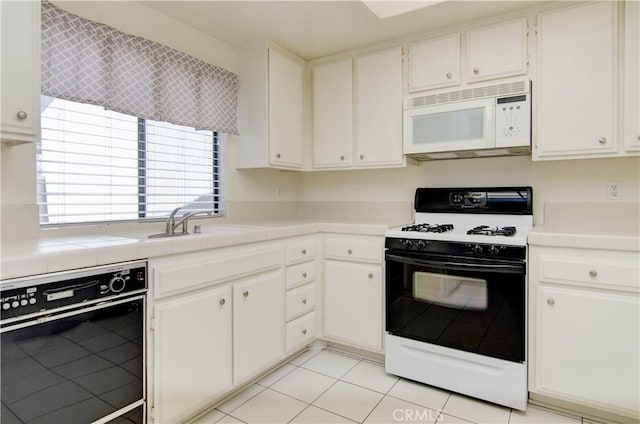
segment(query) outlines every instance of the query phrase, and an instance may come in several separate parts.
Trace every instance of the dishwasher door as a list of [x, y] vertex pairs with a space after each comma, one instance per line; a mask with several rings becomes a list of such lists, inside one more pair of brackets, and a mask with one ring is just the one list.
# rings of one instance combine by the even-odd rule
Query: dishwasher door
[[46, 424], [79, 424], [115, 422], [144, 424], [145, 375], [144, 371], [145, 345], [145, 294], [138, 294], [86, 305], [50, 311], [45, 315], [3, 326], [1, 330], [1, 373], [2, 377], [1, 400], [2, 404], [1, 423]]

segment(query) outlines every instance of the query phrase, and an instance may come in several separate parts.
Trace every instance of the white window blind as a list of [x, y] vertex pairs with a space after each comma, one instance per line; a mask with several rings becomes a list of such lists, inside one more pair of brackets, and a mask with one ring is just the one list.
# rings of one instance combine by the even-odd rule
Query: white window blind
[[41, 138], [37, 158], [38, 182], [38, 198], [41, 225], [148, 219], [166, 217], [176, 206], [191, 211], [196, 210], [219, 214], [223, 212], [221, 185], [221, 145], [218, 133], [144, 119], [107, 110], [101, 107], [41, 96]]

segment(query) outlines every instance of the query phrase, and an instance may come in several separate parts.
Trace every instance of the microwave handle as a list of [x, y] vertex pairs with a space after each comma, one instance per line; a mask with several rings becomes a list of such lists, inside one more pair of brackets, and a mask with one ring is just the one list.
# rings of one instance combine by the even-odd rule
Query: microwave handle
[[505, 274], [518, 274], [525, 275], [524, 264], [470, 264], [462, 262], [441, 261], [441, 260], [436, 261], [427, 259], [421, 259], [404, 257], [391, 254], [386, 254], [385, 258], [389, 261], [404, 263], [409, 265], [426, 266], [434, 267], [440, 269], [458, 271], [472, 271], [489, 272]]

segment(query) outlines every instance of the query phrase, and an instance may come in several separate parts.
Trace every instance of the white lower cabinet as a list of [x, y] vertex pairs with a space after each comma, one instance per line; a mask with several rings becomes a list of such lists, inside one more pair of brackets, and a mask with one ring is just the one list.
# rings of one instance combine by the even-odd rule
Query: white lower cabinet
[[154, 421], [160, 423], [170, 423], [182, 421], [188, 413], [204, 407], [222, 393], [231, 387], [232, 381], [231, 367], [232, 357], [232, 316], [231, 285], [225, 285], [156, 303], [154, 308], [153, 361], [153, 389]]
[[281, 269], [238, 282], [233, 285], [233, 343], [234, 357], [233, 366], [234, 384], [239, 384], [269, 366], [284, 356], [284, 277]]
[[380, 350], [382, 346], [382, 270], [380, 265], [356, 263], [326, 260], [324, 264], [324, 336], [328, 339], [343, 343], [375, 350]]
[[637, 252], [531, 246], [530, 251], [530, 291], [529, 326], [530, 348], [529, 389], [532, 395], [539, 394], [558, 400], [628, 418], [635, 422], [640, 418], [640, 318], [640, 256]]

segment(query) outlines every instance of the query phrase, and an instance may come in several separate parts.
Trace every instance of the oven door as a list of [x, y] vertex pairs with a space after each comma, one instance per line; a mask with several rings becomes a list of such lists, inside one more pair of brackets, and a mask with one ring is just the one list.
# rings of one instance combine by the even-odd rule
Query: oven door
[[396, 253], [389, 251], [386, 256], [386, 331], [393, 335], [469, 352], [517, 362], [525, 361], [525, 293], [526, 269], [524, 261], [487, 260], [415, 253]]
[[112, 421], [142, 424], [144, 420], [145, 376], [144, 371], [144, 323], [145, 295], [139, 295], [123, 299], [98, 303], [94, 305], [62, 308], [22, 322], [3, 325], [1, 337], [2, 408], [1, 423], [52, 423], [85, 424], [95, 422], [104, 423]]

